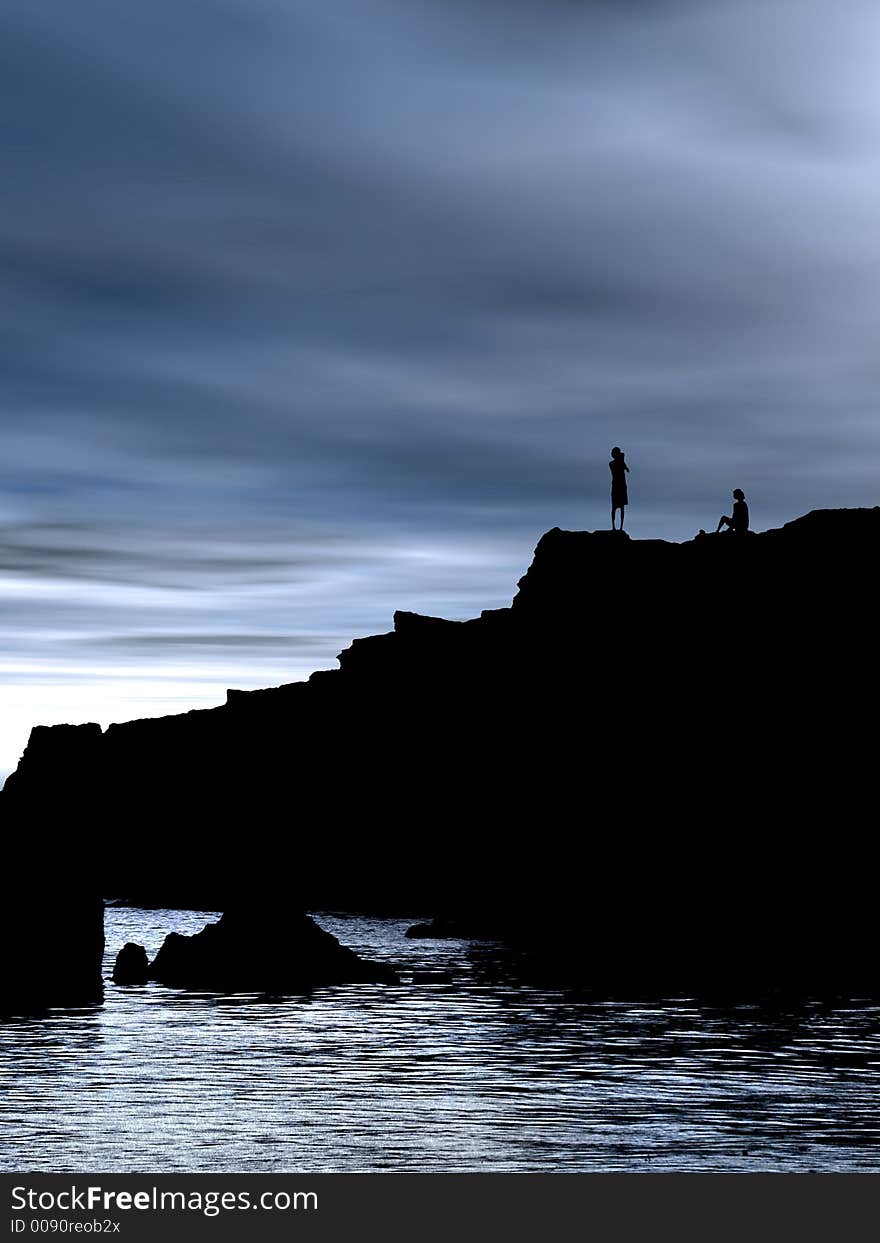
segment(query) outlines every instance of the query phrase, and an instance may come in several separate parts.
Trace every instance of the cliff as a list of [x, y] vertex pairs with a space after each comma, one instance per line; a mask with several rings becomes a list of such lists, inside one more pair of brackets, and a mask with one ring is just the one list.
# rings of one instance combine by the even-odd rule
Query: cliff
[[27, 854], [27, 867], [21, 872], [14, 866], [7, 872], [0, 914], [0, 1018], [29, 1015], [54, 1007], [81, 1007], [99, 1003], [103, 995], [101, 969], [104, 946], [102, 901], [90, 888], [89, 882], [58, 870], [57, 863], [40, 852]]
[[82, 848], [106, 893], [151, 896], [171, 888], [207, 905], [234, 905], [240, 894], [283, 890], [290, 905], [431, 910], [480, 918], [594, 987], [688, 988], [703, 984], [856, 990], [877, 987], [872, 867], [874, 736], [871, 713], [877, 691], [874, 574], [880, 542], [880, 509], [816, 512], [763, 534], [707, 536], [682, 544], [630, 540], [624, 533], [551, 531], [542, 537], [511, 606], [461, 623], [397, 612], [393, 632], [356, 641], [339, 657], [340, 669], [315, 673], [308, 681], [256, 692], [229, 691], [226, 704], [211, 710], [117, 725], [37, 729], [0, 799], [6, 824], [37, 827], [50, 845], [72, 823], [82, 824]]

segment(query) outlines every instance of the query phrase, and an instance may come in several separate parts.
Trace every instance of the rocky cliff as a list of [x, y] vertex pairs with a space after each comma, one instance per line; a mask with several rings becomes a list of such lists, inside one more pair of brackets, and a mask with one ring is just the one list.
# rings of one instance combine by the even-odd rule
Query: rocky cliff
[[100, 1003], [103, 993], [101, 968], [104, 946], [102, 901], [90, 888], [88, 880], [69, 872], [63, 880], [56, 861], [41, 852], [26, 852], [26, 869], [11, 868], [6, 874], [0, 921], [0, 1018], [30, 1015], [52, 1007], [81, 1007]]
[[630, 540], [624, 533], [551, 531], [542, 537], [512, 605], [461, 623], [397, 612], [392, 633], [355, 641], [340, 657], [340, 669], [315, 673], [308, 681], [255, 692], [230, 692], [223, 707], [119, 725], [37, 729], [0, 799], [5, 824], [38, 831], [51, 847], [73, 822], [105, 892], [149, 897], [171, 889], [216, 907], [234, 904], [241, 893], [282, 892], [291, 905], [423, 909], [485, 921], [595, 987], [689, 988], [704, 984], [857, 990], [877, 987], [873, 870], [876, 658], [874, 579], [880, 540], [880, 509], [816, 512], [762, 535], [703, 536], [684, 544]]

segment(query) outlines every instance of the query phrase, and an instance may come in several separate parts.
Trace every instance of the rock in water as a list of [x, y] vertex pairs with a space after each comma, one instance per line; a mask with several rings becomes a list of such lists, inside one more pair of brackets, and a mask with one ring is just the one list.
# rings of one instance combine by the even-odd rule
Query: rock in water
[[[72, 876], [68, 886], [46, 880], [41, 886], [40, 869], [46, 867], [46, 861], [31, 859], [29, 868], [22, 872], [11, 866], [7, 877], [18, 880], [16, 889], [3, 895], [0, 912], [0, 1018], [36, 1012], [52, 1007], [78, 1007], [100, 1003], [103, 993], [101, 969], [104, 944], [103, 929], [103, 902]], [[26, 877], [33, 877], [32, 887], [26, 884]]]
[[149, 959], [144, 947], [135, 943], [127, 942], [119, 952], [115, 962], [112, 978], [115, 983], [123, 985], [142, 985], [147, 983], [149, 978]]
[[162, 984], [182, 988], [224, 991], [295, 992], [323, 985], [346, 983], [397, 983], [397, 973], [386, 964], [365, 960], [322, 929], [306, 914], [269, 915], [254, 907], [234, 908], [193, 936], [169, 933], [151, 965], [150, 976]]

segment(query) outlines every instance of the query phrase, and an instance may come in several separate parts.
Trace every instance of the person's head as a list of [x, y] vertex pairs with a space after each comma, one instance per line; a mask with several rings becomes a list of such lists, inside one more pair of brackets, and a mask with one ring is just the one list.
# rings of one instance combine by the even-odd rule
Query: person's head
[[745, 501], [745, 496], [743, 490], [739, 488], [733, 490], [733, 497], [738, 501]]
[[612, 457], [616, 458], [622, 456], [621, 448], [617, 447], [613, 447], [611, 451]]

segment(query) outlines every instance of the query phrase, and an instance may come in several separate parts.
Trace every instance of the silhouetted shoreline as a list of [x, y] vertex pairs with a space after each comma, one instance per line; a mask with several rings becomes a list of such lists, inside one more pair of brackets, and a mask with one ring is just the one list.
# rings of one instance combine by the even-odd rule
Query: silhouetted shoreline
[[[340, 669], [316, 672], [308, 681], [254, 692], [231, 692], [219, 708], [115, 725], [37, 727], [0, 800], [12, 853], [4, 912], [6, 939], [28, 915], [32, 886], [47, 886], [65, 897], [64, 912], [14, 980], [4, 980], [2, 1008], [54, 1003], [65, 989], [50, 969], [54, 948], [90, 927], [98, 892], [158, 903], [171, 890], [180, 904], [263, 917], [280, 909], [293, 924], [306, 908], [434, 910], [440, 918], [487, 928], [526, 952], [534, 968], [599, 992], [705, 990], [737, 995], [859, 995], [877, 992], [873, 896], [866, 859], [864, 808], [873, 801], [871, 742], [851, 720], [874, 703], [876, 675], [872, 574], [880, 545], [880, 508], [813, 512], [777, 530], [756, 534], [703, 536], [683, 544], [631, 539], [624, 532], [547, 532], [511, 606], [461, 623], [397, 612], [392, 633], [356, 640], [340, 656]], [[96, 941], [84, 937], [79, 995], [94, 994]]]

